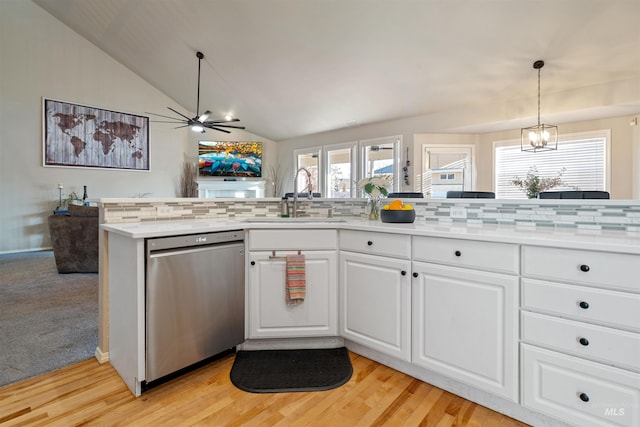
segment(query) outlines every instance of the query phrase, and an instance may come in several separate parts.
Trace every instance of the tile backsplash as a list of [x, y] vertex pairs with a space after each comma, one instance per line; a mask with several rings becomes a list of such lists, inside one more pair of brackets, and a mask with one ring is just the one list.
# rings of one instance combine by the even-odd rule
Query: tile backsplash
[[[441, 200], [423, 199], [406, 199], [405, 203], [411, 203], [416, 211], [416, 221], [485, 224], [508, 224], [535, 227], [556, 227], [634, 231], [640, 231], [640, 202], [635, 201], [593, 200], [558, 201], [544, 200], [508, 201], [490, 200], [474, 201], [445, 199]], [[280, 216], [280, 199], [102, 199], [103, 223], [112, 223], [175, 220], [198, 220], [268, 216]], [[300, 216], [321, 217], [366, 217], [366, 199], [299, 199], [299, 209], [305, 212]]]

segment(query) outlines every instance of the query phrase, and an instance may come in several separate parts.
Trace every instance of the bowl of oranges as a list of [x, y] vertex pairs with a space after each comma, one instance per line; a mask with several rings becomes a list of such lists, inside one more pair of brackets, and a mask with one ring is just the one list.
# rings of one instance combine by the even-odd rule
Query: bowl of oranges
[[398, 199], [394, 199], [388, 203], [384, 205], [380, 212], [380, 218], [382, 222], [389, 223], [413, 223], [415, 219], [415, 211], [413, 206]]

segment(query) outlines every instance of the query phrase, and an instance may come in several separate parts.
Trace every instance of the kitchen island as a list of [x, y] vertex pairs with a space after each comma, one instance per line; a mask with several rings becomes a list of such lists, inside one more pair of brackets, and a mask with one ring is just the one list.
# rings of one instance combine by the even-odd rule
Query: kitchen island
[[[141, 392], [137, 387], [144, 378], [144, 241], [149, 238], [241, 229], [247, 231], [247, 344], [287, 337], [287, 344], [313, 336], [333, 342], [341, 339], [353, 351], [510, 416], [534, 424], [566, 421], [588, 426], [608, 422], [635, 426], [640, 406], [640, 325], [636, 314], [640, 309], [640, 286], [634, 278], [640, 255], [640, 233], [618, 231], [503, 225], [440, 223], [391, 224], [352, 218], [284, 221], [266, 217], [262, 223], [259, 219], [163, 221], [101, 225], [107, 237], [104, 245], [109, 285], [128, 290], [127, 299], [109, 302], [110, 317], [117, 316], [120, 326], [110, 329], [111, 339], [124, 334], [129, 341], [125, 349], [109, 348], [110, 358], [136, 396]], [[260, 254], [277, 250], [279, 255], [300, 248], [304, 242], [303, 253], [322, 252], [322, 267], [329, 278], [321, 300], [327, 310], [327, 328], [298, 328], [291, 324], [277, 324], [291, 318], [286, 315], [266, 319], [258, 308], [251, 277], [257, 277], [250, 262], [262, 259]], [[335, 233], [335, 248], [325, 241], [327, 233]], [[598, 338], [584, 345], [585, 334]], [[117, 367], [117, 358], [125, 360], [127, 367]], [[331, 268], [331, 255], [338, 262]], [[577, 393], [567, 388], [585, 389]], [[555, 394], [558, 387], [566, 393]], [[317, 240], [322, 247], [312, 247]]]

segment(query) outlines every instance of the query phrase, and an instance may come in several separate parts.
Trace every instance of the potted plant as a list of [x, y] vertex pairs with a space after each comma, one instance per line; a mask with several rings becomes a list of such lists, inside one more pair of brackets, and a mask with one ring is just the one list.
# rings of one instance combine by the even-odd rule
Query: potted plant
[[357, 185], [359, 189], [362, 189], [368, 197], [370, 201], [369, 219], [374, 220], [379, 219], [379, 201], [382, 196], [388, 196], [388, 190], [391, 186], [391, 182], [383, 177], [377, 176], [376, 177], [364, 178], [359, 181]]
[[515, 177], [510, 183], [524, 191], [529, 199], [537, 198], [539, 193], [553, 188], [565, 184], [562, 179], [562, 176], [566, 169], [567, 168], [562, 168], [558, 173], [556, 177], [551, 178], [547, 177], [541, 178], [537, 169], [535, 166], [531, 166], [525, 178]]

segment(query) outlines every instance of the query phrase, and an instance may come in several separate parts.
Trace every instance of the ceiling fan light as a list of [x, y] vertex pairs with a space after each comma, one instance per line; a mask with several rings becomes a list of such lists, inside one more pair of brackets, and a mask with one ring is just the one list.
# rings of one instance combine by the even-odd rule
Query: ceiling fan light
[[226, 114], [225, 116], [225, 120], [230, 121], [234, 120], [233, 119], [233, 116], [230, 114]]
[[207, 118], [211, 115], [211, 111], [207, 110], [202, 115], [201, 114], [197, 120], [202, 123], [207, 120]]
[[192, 131], [197, 132], [204, 133], [205, 131], [203, 126], [199, 125], [194, 125], [191, 127]]

